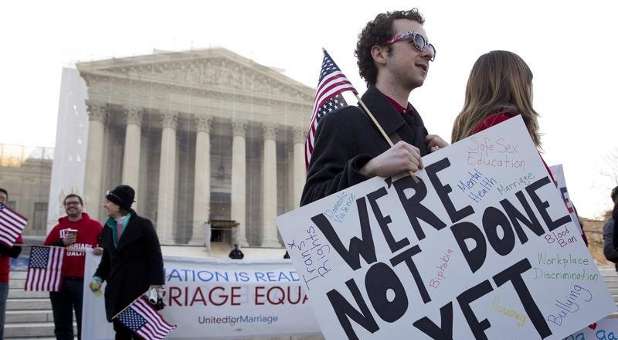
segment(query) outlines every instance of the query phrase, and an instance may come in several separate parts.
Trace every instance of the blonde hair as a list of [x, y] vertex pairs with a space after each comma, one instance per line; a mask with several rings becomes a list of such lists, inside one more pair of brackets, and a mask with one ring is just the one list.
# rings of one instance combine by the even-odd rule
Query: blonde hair
[[524, 61], [517, 54], [507, 51], [492, 51], [481, 56], [475, 63], [472, 69], [467, 83], [464, 106], [461, 112], [456, 118], [452, 133], [452, 143], [471, 135], [475, 127], [489, 115], [501, 112], [513, 112], [521, 114], [532, 139], [536, 146], [540, 147], [541, 142], [538, 130], [538, 113], [532, 108], [532, 72]]

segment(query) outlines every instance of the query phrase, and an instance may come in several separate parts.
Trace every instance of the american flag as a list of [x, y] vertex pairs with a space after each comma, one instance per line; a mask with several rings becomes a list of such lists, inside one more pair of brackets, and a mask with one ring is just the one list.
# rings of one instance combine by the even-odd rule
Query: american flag
[[32, 246], [29, 261], [26, 281], [25, 286], [25, 291], [47, 291], [54, 292], [60, 290], [63, 260], [65, 248], [63, 247]]
[[328, 51], [324, 50], [324, 55], [318, 84], [314, 102], [310, 125], [305, 144], [305, 164], [308, 169], [314, 147], [317, 128], [321, 119], [325, 115], [340, 108], [348, 106], [341, 94], [347, 91], [351, 91], [355, 94], [358, 93], [327, 52]]
[[20, 235], [27, 224], [27, 219], [16, 212], [12, 210], [7, 206], [1, 203], [0, 204], [0, 242], [8, 246], [9, 248], [13, 246], [18, 236]]
[[143, 297], [140, 297], [117, 315], [118, 320], [126, 327], [146, 340], [157, 340], [164, 339], [176, 326], [168, 323], [159, 315]]

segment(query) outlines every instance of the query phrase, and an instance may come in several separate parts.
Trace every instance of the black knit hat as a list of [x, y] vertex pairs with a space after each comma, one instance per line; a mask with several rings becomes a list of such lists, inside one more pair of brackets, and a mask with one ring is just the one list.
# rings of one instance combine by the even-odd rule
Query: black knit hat
[[130, 209], [133, 202], [134, 202], [135, 192], [133, 188], [127, 185], [120, 185], [112, 190], [107, 192], [106, 197], [107, 200], [116, 204], [121, 208], [128, 210]]

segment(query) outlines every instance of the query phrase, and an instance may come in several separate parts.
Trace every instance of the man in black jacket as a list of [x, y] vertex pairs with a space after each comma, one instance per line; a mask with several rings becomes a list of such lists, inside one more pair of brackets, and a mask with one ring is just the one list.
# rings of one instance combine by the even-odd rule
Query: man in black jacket
[[312, 202], [375, 176], [387, 177], [406, 172], [415, 172], [422, 168], [421, 157], [431, 151], [449, 145], [437, 135], [428, 135], [420, 116], [408, 100], [411, 91], [422, 85], [427, 75], [429, 63], [435, 59], [435, 48], [428, 42], [427, 35], [423, 27], [424, 19], [416, 9], [406, 11], [394, 11], [380, 14], [364, 28], [360, 36], [356, 49], [357, 60], [361, 76], [366, 80], [369, 89], [361, 98], [394, 144], [392, 148], [360, 107], [350, 106], [326, 115], [320, 120], [316, 134], [316, 139], [301, 200], [301, 206]]
[[105, 292], [105, 301], [107, 320], [113, 323], [116, 334], [115, 340], [138, 339], [132, 332], [113, 317], [120, 312], [137, 298], [151, 289], [160, 289], [165, 282], [162, 256], [158, 237], [151, 221], [138, 215], [131, 207], [135, 194], [133, 189], [126, 185], [120, 185], [107, 193], [104, 206], [109, 217], [103, 229], [102, 236], [103, 256], [90, 286], [91, 290], [98, 291], [103, 281], [107, 281]]
[[244, 258], [244, 254], [239, 248], [238, 244], [234, 244], [234, 246], [230, 253], [228, 255], [230, 259], [237, 259], [239, 260]]

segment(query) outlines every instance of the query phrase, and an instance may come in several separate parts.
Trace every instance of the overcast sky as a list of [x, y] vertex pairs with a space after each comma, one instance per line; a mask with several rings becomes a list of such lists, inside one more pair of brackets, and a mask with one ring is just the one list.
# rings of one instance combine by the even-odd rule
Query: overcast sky
[[262, 64], [284, 70], [286, 75], [312, 87], [316, 85], [321, 59], [321, 48], [325, 47], [359, 90], [366, 88], [359, 77], [353, 52], [358, 34], [367, 21], [383, 10], [418, 7], [426, 18], [425, 28], [437, 51], [437, 59], [431, 66], [428, 79], [423, 87], [413, 91], [410, 100], [418, 109], [431, 133], [438, 133], [449, 141], [453, 119], [462, 107], [466, 79], [473, 63], [483, 53], [497, 49], [510, 50], [520, 55], [533, 70], [534, 107], [542, 116], [540, 124], [543, 135], [544, 157], [549, 164], [563, 163], [572, 199], [582, 215], [589, 217], [596, 216], [610, 207], [609, 191], [615, 184], [604, 173], [618, 172], [618, 165], [606, 161], [611, 152], [618, 154], [618, 111], [615, 102], [618, 76], [617, 27], [614, 1], [370, 1], [148, 1], [3, 1], [0, 5], [3, 52], [0, 56], [0, 91], [3, 95], [0, 131], [0, 143], [46, 146], [54, 146], [61, 73], [62, 67], [73, 66], [75, 62], [153, 53], [153, 49], [177, 51], [213, 47], [224, 47]]

